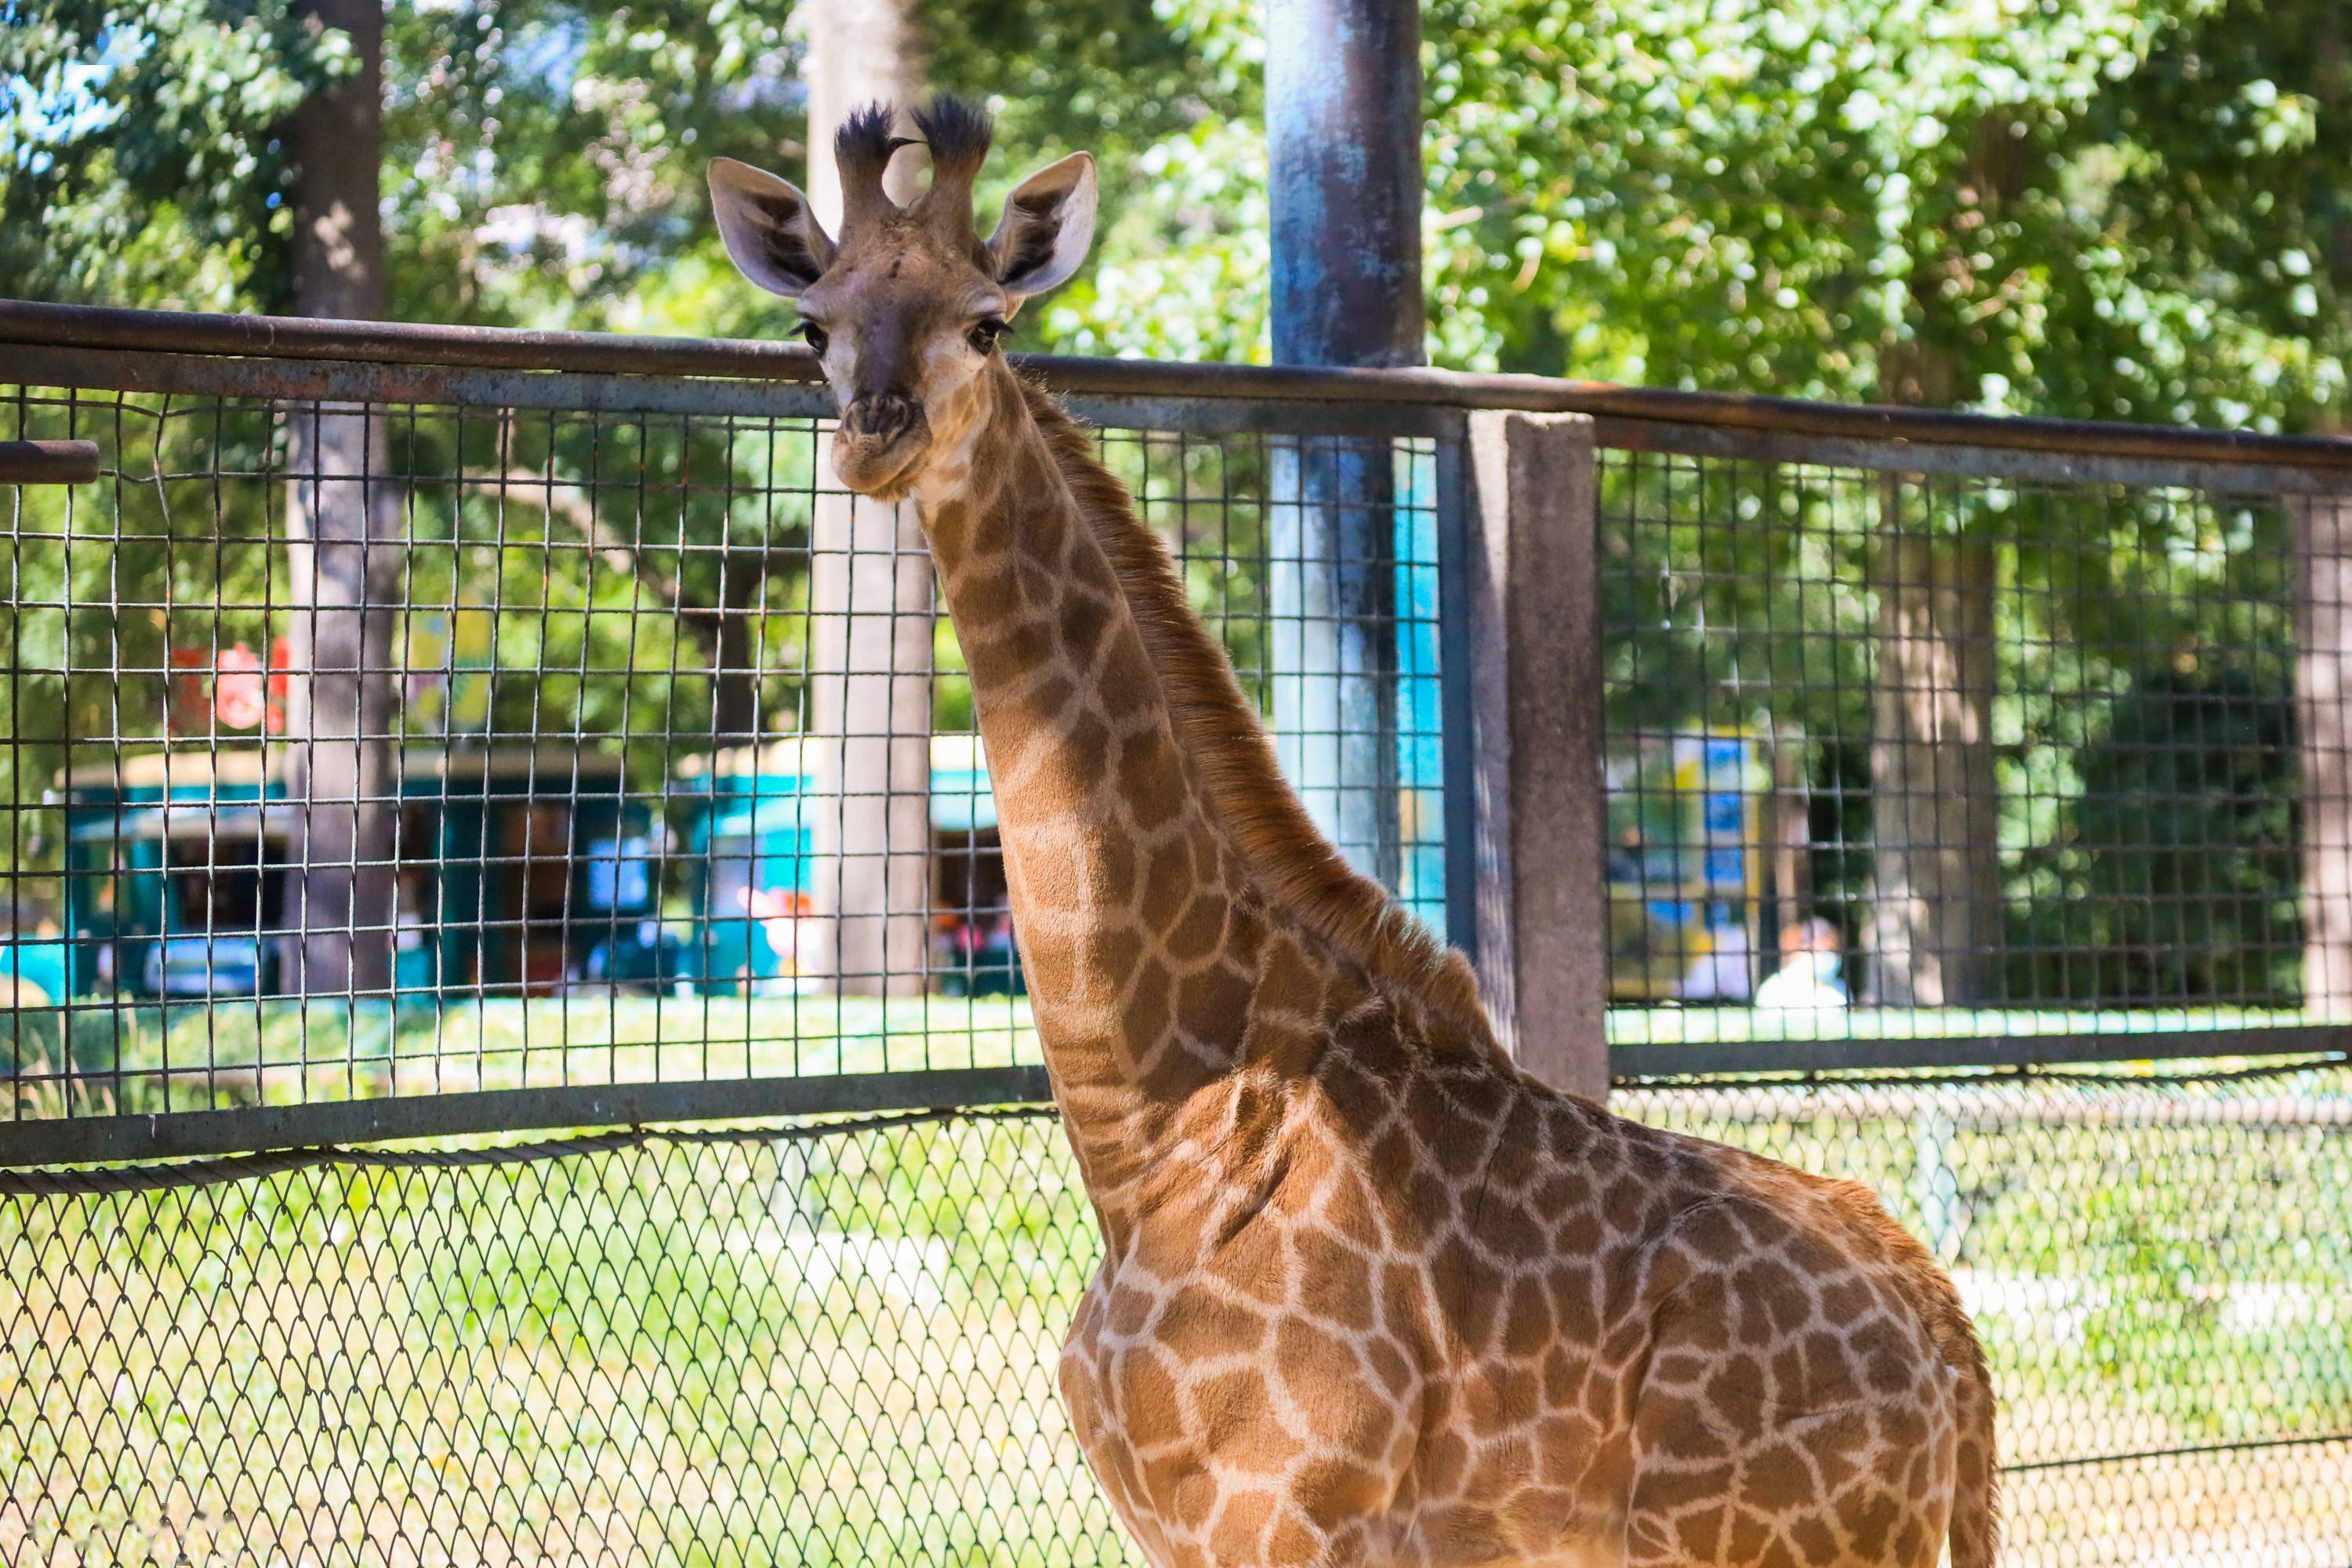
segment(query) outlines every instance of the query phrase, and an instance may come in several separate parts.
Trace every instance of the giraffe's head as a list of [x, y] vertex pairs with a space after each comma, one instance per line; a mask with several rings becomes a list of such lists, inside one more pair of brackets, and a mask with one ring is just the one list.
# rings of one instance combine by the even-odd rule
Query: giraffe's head
[[944, 96], [911, 116], [934, 165], [930, 187], [902, 207], [883, 188], [890, 157], [912, 141], [893, 135], [891, 110], [876, 104], [851, 115], [835, 139], [844, 208], [840, 236], [827, 235], [799, 188], [773, 174], [728, 158], [713, 161], [709, 173], [719, 228], [731, 258], [752, 282], [798, 302], [803, 334], [818, 353], [842, 416], [834, 439], [834, 466], [844, 485], [890, 500], [913, 490], [935, 458], [961, 447], [987, 405], [977, 387], [999, 360], [998, 342], [1023, 301], [1066, 280], [1077, 268], [1091, 241], [1097, 202], [1095, 165], [1089, 153], [1074, 153], [1037, 172], [1013, 191], [994, 233], [983, 240], [973, 226], [972, 188], [990, 145], [991, 123], [983, 112]]

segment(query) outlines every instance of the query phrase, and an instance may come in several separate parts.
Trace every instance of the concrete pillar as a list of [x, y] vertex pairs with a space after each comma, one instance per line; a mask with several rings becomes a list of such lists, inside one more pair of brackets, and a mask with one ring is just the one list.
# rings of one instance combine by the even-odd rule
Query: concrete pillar
[[2300, 759], [2302, 895], [2305, 1008], [2315, 1018], [2352, 1019], [2352, 498], [2316, 496], [2289, 500], [2296, 644], [2295, 679]]
[[[932, 570], [915, 510], [850, 496], [831, 472], [828, 434], [820, 437], [820, 476], [812, 529], [809, 735], [815, 812], [811, 883], [815, 919], [805, 924], [800, 967], [845, 994], [920, 995], [926, 989], [929, 915], [929, 753], [933, 636]], [[839, 233], [842, 195], [831, 148], [835, 132], [852, 109], [875, 101], [911, 107], [921, 91], [922, 74], [912, 6], [905, 0], [813, 0], [806, 13], [811, 158], [807, 188], [814, 210], [831, 233]], [[885, 189], [903, 204], [922, 189], [923, 156], [910, 148], [892, 162]]]
[[1597, 569], [1598, 472], [1591, 420], [1586, 416], [1479, 411], [1469, 417], [1470, 466], [1475, 495], [1467, 563], [1477, 899], [1475, 952], [1484, 995], [1507, 1047], [1530, 1073], [1553, 1085], [1600, 1101], [1608, 1092], [1603, 705]]

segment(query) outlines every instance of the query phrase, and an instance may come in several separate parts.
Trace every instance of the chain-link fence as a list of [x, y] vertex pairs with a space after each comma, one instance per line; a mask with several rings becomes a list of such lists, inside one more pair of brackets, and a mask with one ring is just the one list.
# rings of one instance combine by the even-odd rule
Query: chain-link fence
[[[0, 490], [8, 516], [6, 1074], [0, 1170], [0, 1556], [12, 1563], [1124, 1563], [1133, 1560], [1071, 1443], [1052, 1384], [1058, 1342], [1096, 1258], [1091, 1212], [1045, 1098], [969, 688], [912, 521], [825, 483], [821, 400], [792, 356], [745, 347], [236, 323], [1, 308], [0, 440], [95, 442], [98, 481]], [[2352, 839], [2336, 653], [2351, 658], [2327, 447], [1919, 421], [1902, 440], [1811, 428], [1839, 413], [1578, 393], [1601, 417], [1537, 430], [1557, 450], [1489, 464], [1488, 407], [1573, 399], [1521, 383], [1050, 365], [1179, 563], [1326, 831], [1479, 959], [1530, 1056], [1558, 1045], [1561, 970], [1613, 1048], [1619, 1111], [1865, 1183], [1950, 1266], [1984, 1332], [2004, 1406], [2013, 1561], [2336, 1565], [2352, 1557], [2352, 1255], [2345, 1239]], [[1577, 571], [1491, 575], [1511, 532], [1591, 550]], [[1562, 893], [1572, 930], [1512, 929], [1509, 889]], [[1549, 626], [1591, 638], [1590, 679], [1543, 654]], [[1529, 832], [1575, 812], [1589, 768], [1591, 834]]]
[[[603, 1136], [458, 1154], [446, 1149], [271, 1157], [1, 1183], [0, 1224], [0, 1544], [11, 1563], [1121, 1563], [1136, 1561], [1083, 1467], [1053, 1387], [1058, 1344], [1097, 1256], [1091, 1213], [1049, 1110], [986, 1115]], [[2352, 1189], [2352, 1080], [2341, 1067], [2226, 1077], [1634, 1089], [1619, 1097], [1624, 1114], [1864, 1180], [1952, 1263], [1985, 1338], [2003, 1401], [2011, 1562], [2046, 1564], [2334, 1564], [2352, 1551], [2352, 1327], [2342, 1194]]]

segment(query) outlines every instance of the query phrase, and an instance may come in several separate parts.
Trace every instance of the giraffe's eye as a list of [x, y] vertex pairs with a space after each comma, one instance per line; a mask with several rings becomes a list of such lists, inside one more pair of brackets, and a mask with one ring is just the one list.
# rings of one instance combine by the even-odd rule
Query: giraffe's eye
[[826, 352], [829, 339], [824, 330], [815, 322], [803, 321], [799, 325], [800, 335], [812, 350], [821, 356]]
[[988, 318], [975, 324], [968, 331], [968, 341], [975, 352], [984, 355], [996, 349], [1002, 339], [1010, 330], [1009, 324], [1001, 319]]

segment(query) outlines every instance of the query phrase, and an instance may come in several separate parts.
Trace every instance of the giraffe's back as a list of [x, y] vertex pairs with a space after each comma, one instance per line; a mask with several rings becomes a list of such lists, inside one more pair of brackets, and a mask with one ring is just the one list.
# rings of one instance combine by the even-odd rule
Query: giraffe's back
[[1370, 1000], [1337, 1017], [1318, 1051], [1252, 1058], [1174, 1118], [1126, 1236], [1085, 1297], [1062, 1363], [1062, 1384], [1082, 1446], [1117, 1508], [1160, 1568], [1239, 1568], [1244, 1564], [1570, 1564], [1624, 1562], [1933, 1565], [1947, 1530], [1959, 1439], [1958, 1378], [1937, 1313], [1949, 1283], [1863, 1192], [1707, 1142], [1639, 1126], [1535, 1084], [1476, 1054], [1418, 1049], [1392, 1013]]

